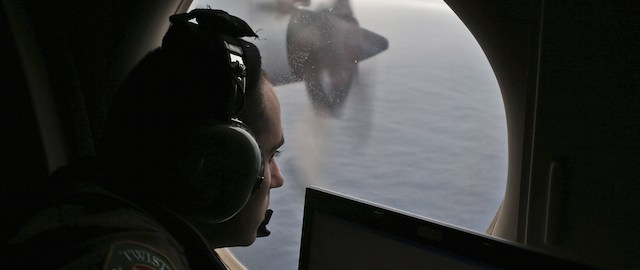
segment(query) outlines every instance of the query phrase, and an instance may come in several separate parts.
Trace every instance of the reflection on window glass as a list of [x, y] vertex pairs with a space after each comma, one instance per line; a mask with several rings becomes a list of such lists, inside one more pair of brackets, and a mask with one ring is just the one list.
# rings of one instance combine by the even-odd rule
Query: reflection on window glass
[[[494, 75], [484, 54], [466, 27], [443, 1], [411, 0], [359, 0], [315, 1], [271, 0], [240, 1], [236, 0], [194, 1], [192, 7], [223, 9], [246, 20], [261, 37], [257, 40], [250, 40], [260, 47], [263, 59], [263, 67], [274, 83], [281, 102], [283, 122], [287, 142], [278, 163], [285, 177], [285, 186], [271, 193], [271, 207], [275, 212], [270, 224], [271, 236], [259, 239], [250, 247], [234, 248], [233, 252], [251, 269], [297, 269], [298, 254], [305, 186], [315, 185], [484, 233], [490, 223], [505, 192], [507, 161], [506, 119], [500, 92]], [[310, 3], [295, 6], [294, 2]]]

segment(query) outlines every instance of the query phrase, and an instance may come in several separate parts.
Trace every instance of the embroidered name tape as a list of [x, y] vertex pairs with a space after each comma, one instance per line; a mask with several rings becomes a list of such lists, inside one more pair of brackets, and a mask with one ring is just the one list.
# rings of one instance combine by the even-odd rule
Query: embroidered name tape
[[129, 241], [124, 241], [112, 244], [103, 268], [105, 270], [175, 270], [176, 268], [174, 264], [163, 254], [159, 251], [147, 245], [140, 243]]

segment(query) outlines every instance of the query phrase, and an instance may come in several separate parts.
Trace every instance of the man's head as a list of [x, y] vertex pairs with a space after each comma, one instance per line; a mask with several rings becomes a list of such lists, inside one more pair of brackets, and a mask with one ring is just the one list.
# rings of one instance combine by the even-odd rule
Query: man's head
[[[243, 209], [229, 220], [222, 223], [215, 223], [208, 221], [206, 217], [199, 219], [192, 219], [193, 223], [210, 242], [215, 247], [246, 245], [252, 244], [256, 237], [258, 228], [265, 217], [265, 213], [269, 204], [269, 190], [284, 185], [284, 178], [280, 171], [276, 159], [279, 149], [284, 143], [284, 138], [280, 115], [280, 104], [273, 88], [266, 76], [262, 74], [260, 82], [260, 90], [262, 97], [251, 100], [247, 100], [247, 104], [263, 104], [259, 106], [249, 106], [257, 111], [248, 110], [243, 112], [240, 116], [255, 133], [262, 150], [263, 159], [265, 162], [263, 186], [255, 191]], [[251, 115], [261, 115], [261, 117], [251, 117]]]
[[[230, 224], [242, 229], [231, 229], [224, 233], [235, 238], [226, 240], [225, 245], [251, 244], [247, 239], [255, 239], [256, 231], [268, 205], [268, 189], [282, 185], [283, 179], [272, 156], [283, 141], [278, 100], [271, 85], [260, 68], [260, 57], [256, 47], [238, 37], [255, 35], [244, 22], [223, 12], [198, 10], [189, 15], [182, 15], [172, 18], [172, 25], [164, 39], [162, 47], [148, 54], [129, 75], [113, 102], [107, 121], [99, 154], [111, 175], [103, 180], [106, 186], [126, 196], [142, 198], [148, 202], [164, 205], [199, 224], [208, 224], [216, 227], [214, 234], [220, 234]], [[233, 123], [232, 118], [237, 118], [248, 125], [249, 139], [254, 138], [260, 147], [259, 151], [245, 151], [250, 142], [244, 143], [210, 131], [223, 125], [225, 131], [240, 129], [244, 132], [243, 125]], [[262, 173], [253, 162], [261, 156], [264, 167]], [[199, 26], [188, 21], [193, 14], [197, 15]], [[217, 246], [216, 237], [206, 236]], [[234, 203], [242, 195], [241, 204]]]

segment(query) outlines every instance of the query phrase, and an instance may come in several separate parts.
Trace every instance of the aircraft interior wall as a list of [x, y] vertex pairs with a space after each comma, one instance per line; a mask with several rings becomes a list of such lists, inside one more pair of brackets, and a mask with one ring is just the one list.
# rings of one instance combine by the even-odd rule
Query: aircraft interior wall
[[640, 189], [637, 184], [640, 174], [639, 163], [640, 103], [637, 51], [640, 45], [638, 33], [637, 5], [615, 1], [579, 1], [570, 5], [555, 1], [545, 1], [543, 8], [544, 16], [537, 86], [537, 101], [531, 171], [525, 243], [569, 252], [608, 268], [640, 268], [640, 231], [637, 225], [640, 221]]
[[507, 112], [509, 135], [509, 179], [503, 208], [494, 231], [494, 235], [576, 257], [594, 265], [608, 269], [637, 269], [640, 264], [640, 232], [637, 227], [640, 217], [640, 191], [636, 183], [640, 173], [637, 165], [640, 160], [638, 137], [640, 133], [640, 101], [638, 71], [638, 8], [630, 2], [608, 1], [524, 1], [507, 4], [500, 1], [490, 1], [483, 4], [446, 0], [470, 29], [487, 55], [499, 81]]
[[[29, 93], [29, 87], [22, 63], [18, 53], [18, 48], [6, 13], [5, 4], [0, 2], [0, 58], [2, 62], [0, 69], [0, 88], [3, 94], [0, 100], [0, 150], [1, 155], [0, 202], [3, 206], [0, 213], [4, 216], [14, 216], [7, 211], [21, 206], [15, 203], [15, 199], [21, 197], [29, 190], [40, 185], [47, 174], [47, 163], [41, 141], [39, 129], [34, 110], [34, 106]], [[14, 228], [18, 221], [14, 223], [4, 221], [0, 235], [3, 241], [5, 237]]]
[[127, 73], [146, 52], [158, 46], [169, 24], [167, 16], [187, 9], [191, 1], [102, 1], [30, 1], [2, 0], [0, 4], [0, 53], [2, 61], [0, 80], [3, 97], [0, 101], [2, 130], [0, 141], [2, 155], [1, 200], [3, 204], [3, 216], [12, 216], [15, 222], [4, 224], [2, 237], [11, 232], [13, 224], [19, 224], [21, 210], [25, 207], [23, 198], [30, 196], [29, 192], [41, 186], [49, 173], [61, 166], [94, 152], [94, 143], [99, 137], [102, 124], [111, 96]]
[[537, 1], [524, 0], [520, 1], [485, 1], [481, 4], [468, 1], [446, 0], [446, 2], [469, 29], [476, 39], [486, 55], [499, 83], [504, 103], [507, 118], [509, 151], [508, 178], [504, 201], [497, 216], [495, 226], [490, 229], [494, 235], [514, 241], [522, 241], [522, 233], [519, 229], [523, 218], [520, 214], [523, 206], [520, 199], [523, 195], [521, 185], [522, 176], [527, 174], [528, 169], [526, 165], [529, 159], [529, 150], [526, 146], [531, 142], [531, 132], [529, 123], [531, 111], [526, 109], [531, 106], [530, 98], [532, 94], [530, 85], [535, 78], [530, 71], [534, 64], [532, 59], [536, 59], [537, 52], [536, 47], [538, 34], [540, 9]]

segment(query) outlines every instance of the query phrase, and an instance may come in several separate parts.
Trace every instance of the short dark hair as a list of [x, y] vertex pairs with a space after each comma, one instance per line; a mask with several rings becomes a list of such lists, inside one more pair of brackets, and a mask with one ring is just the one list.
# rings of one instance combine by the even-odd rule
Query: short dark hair
[[266, 88], [270, 82], [268, 76], [264, 70], [261, 70], [259, 80], [254, 91], [246, 96], [245, 105], [238, 117], [242, 121], [250, 128], [254, 135], [258, 138], [262, 137], [266, 133], [269, 126], [266, 109], [266, 105], [264, 99]]

